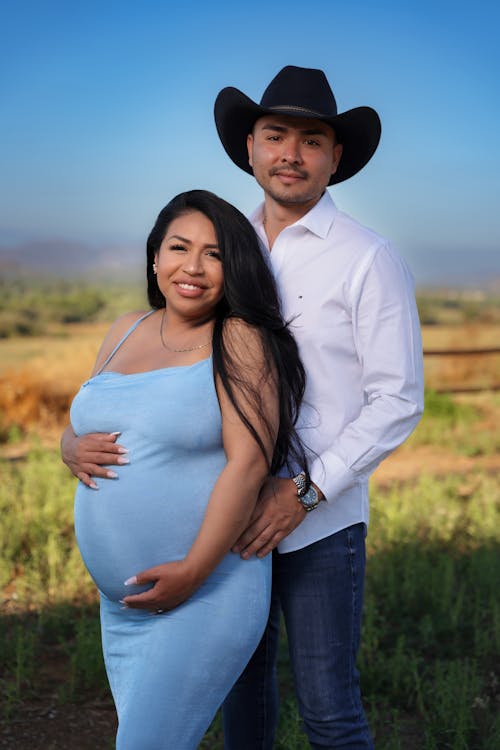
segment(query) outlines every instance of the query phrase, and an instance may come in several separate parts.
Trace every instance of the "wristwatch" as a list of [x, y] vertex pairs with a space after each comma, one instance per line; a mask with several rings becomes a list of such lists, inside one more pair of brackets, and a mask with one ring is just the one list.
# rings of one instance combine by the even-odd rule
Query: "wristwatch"
[[302, 472], [292, 478], [297, 488], [298, 500], [307, 512], [314, 510], [319, 505], [320, 499], [317, 491], [311, 483], [307, 489], [306, 475]]

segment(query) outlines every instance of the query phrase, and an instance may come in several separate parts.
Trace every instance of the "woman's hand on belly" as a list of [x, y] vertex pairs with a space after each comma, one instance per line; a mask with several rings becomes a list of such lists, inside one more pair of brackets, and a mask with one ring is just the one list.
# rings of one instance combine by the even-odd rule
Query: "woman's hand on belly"
[[163, 610], [170, 610], [176, 607], [191, 596], [201, 583], [190, 568], [186, 560], [180, 560], [167, 563], [150, 568], [137, 574], [125, 582], [126, 586], [141, 585], [153, 582], [153, 587], [140, 594], [126, 596], [123, 601], [127, 607], [154, 611]]

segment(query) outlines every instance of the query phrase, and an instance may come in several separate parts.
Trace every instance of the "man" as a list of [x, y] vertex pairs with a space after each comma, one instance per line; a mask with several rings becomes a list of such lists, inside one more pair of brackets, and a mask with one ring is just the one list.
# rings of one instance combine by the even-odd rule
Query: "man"
[[271, 479], [263, 491], [252, 522], [234, 549], [245, 557], [265, 554], [279, 546], [273, 560], [273, 602], [267, 630], [250, 664], [224, 704], [224, 725], [227, 750], [272, 749], [277, 717], [275, 674], [280, 608], [284, 615], [300, 713], [311, 747], [359, 750], [373, 747], [361, 703], [355, 662], [360, 633], [365, 559], [364, 540], [368, 518], [368, 478], [379, 463], [414, 430], [422, 411], [422, 361], [420, 331], [411, 277], [402, 259], [384, 240], [337, 209], [325, 187], [347, 180], [366, 165], [378, 145], [381, 127], [377, 113], [365, 106], [338, 115], [334, 96], [323, 71], [287, 66], [272, 80], [258, 105], [235, 88], [222, 89], [215, 103], [215, 121], [223, 146], [236, 165], [254, 176], [264, 191], [264, 202], [250, 218], [266, 250], [281, 292], [284, 318], [290, 320], [307, 371], [308, 385], [300, 420], [302, 438], [311, 450], [311, 486], [308, 490], [299, 466], [297, 476]]
[[[355, 663], [360, 635], [365, 559], [364, 543], [368, 519], [368, 477], [380, 462], [414, 430], [422, 410], [422, 363], [420, 333], [411, 276], [399, 255], [384, 240], [337, 209], [326, 188], [353, 176], [368, 163], [378, 144], [381, 129], [377, 113], [363, 106], [338, 115], [334, 96], [323, 71], [287, 66], [272, 80], [258, 105], [235, 88], [226, 88], [216, 97], [215, 114], [217, 129], [226, 152], [238, 166], [256, 178], [264, 192], [264, 202], [251, 217], [278, 282], [285, 318], [291, 321], [309, 379], [300, 421], [301, 436], [311, 452], [309, 487], [300, 466], [294, 477], [270, 478], [262, 493], [253, 519], [233, 550], [245, 558], [273, 551], [273, 599], [268, 626], [258, 650], [223, 706], [226, 750], [272, 750], [278, 716], [275, 679], [280, 610], [284, 615], [299, 707], [311, 748], [315, 750], [373, 748], [361, 702]], [[68, 431], [62, 447], [71, 470], [92, 487], [92, 476], [114, 476], [103, 465], [121, 462], [115, 436], [88, 436], [77, 443]]]

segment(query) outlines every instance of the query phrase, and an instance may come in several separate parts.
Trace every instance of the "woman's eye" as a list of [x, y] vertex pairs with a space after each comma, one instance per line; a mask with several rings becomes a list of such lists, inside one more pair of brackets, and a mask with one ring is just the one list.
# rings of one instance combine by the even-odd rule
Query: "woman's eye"
[[212, 257], [216, 259], [221, 260], [221, 256], [219, 252], [214, 250], [210, 251], [208, 251], [207, 254], [210, 257]]
[[186, 248], [182, 245], [178, 244], [174, 244], [170, 246], [170, 250], [177, 251], [185, 251]]

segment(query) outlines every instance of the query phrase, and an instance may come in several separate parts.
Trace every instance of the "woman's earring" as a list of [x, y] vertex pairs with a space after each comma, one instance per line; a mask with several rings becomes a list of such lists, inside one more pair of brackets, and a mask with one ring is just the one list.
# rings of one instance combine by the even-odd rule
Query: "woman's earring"
[[157, 265], [155, 261], [153, 264], [153, 272], [156, 276], [157, 272]]

